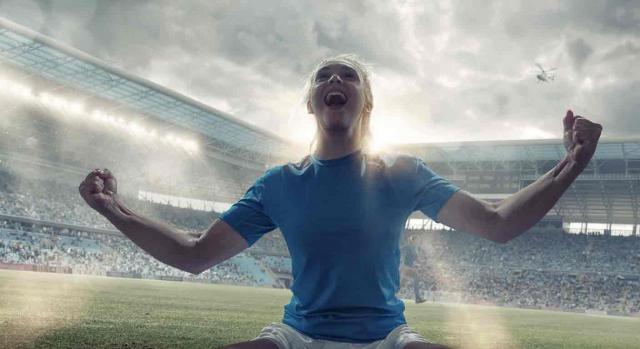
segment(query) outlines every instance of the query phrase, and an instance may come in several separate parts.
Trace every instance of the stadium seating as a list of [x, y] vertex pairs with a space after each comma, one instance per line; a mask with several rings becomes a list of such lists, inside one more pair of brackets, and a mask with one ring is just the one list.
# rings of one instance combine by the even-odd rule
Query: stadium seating
[[[618, 314], [640, 313], [640, 237], [569, 234], [558, 228], [535, 228], [506, 244], [496, 244], [462, 232], [446, 231], [421, 231], [421, 252], [417, 264], [422, 285], [426, 298], [433, 300], [580, 311], [596, 310]], [[291, 273], [291, 262], [285, 240], [279, 230], [267, 234], [245, 252], [198, 275], [194, 276], [156, 261], [115, 230], [108, 221], [87, 207], [76, 193], [76, 188], [53, 182], [33, 182], [13, 187], [10, 174], [0, 172], [0, 262], [69, 267], [73, 273], [196, 281], [272, 287], [284, 285], [278, 279]], [[216, 217], [216, 213], [184, 209], [126, 198], [126, 202], [139, 212], [173, 224], [187, 231], [203, 231]], [[401, 296], [410, 298], [414, 295], [410, 285], [404, 285], [399, 292]]]

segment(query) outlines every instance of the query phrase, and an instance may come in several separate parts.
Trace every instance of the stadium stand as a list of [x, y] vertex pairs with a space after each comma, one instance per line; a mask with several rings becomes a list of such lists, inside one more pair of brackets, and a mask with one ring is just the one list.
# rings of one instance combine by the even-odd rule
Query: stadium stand
[[[422, 252], [418, 260], [419, 273], [426, 298], [434, 301], [457, 302], [577, 311], [595, 310], [615, 314], [637, 314], [640, 310], [640, 238], [633, 236], [594, 236], [583, 234], [570, 234], [560, 230], [541, 230], [533, 229], [509, 243], [500, 245], [461, 232], [449, 231], [422, 231]], [[404, 285], [399, 294], [411, 299], [413, 291], [410, 285]]]
[[13, 264], [25, 264], [70, 267], [73, 273], [99, 275], [162, 279], [168, 277], [180, 279], [187, 277], [214, 282], [247, 285], [265, 285], [269, 281], [257, 278], [263, 274], [246, 272], [249, 258], [245, 254], [241, 254], [216, 266], [201, 274], [194, 277], [184, 272], [158, 262], [146, 254], [128, 240], [122, 237], [79, 231], [47, 226], [34, 227], [18, 222], [13, 222], [3, 219], [0, 223], [0, 263]]
[[[583, 311], [594, 310], [617, 314], [632, 314], [640, 312], [640, 237], [570, 234], [558, 228], [535, 228], [507, 244], [495, 244], [465, 233], [450, 231], [420, 231], [422, 252], [418, 264], [425, 294], [429, 300], [495, 304], [507, 306]], [[0, 264], [29, 264], [71, 268], [73, 273], [147, 278], [199, 281], [273, 287], [281, 287], [276, 275], [291, 274], [291, 266], [284, 240], [277, 230], [267, 235], [247, 251], [199, 275], [194, 276], [158, 262], [113, 230], [105, 219], [95, 215], [76, 198], [72, 188], [49, 182], [31, 182], [23, 193], [17, 193], [3, 181], [0, 204]], [[135, 208], [188, 230], [195, 231], [206, 228], [216, 213], [197, 211], [131, 200]], [[409, 299], [413, 290], [406, 286], [399, 293]], [[65, 200], [45, 200], [48, 195]], [[9, 174], [0, 172], [5, 179]]]
[[[0, 171], [0, 218], [0, 263], [46, 265], [70, 267], [74, 273], [149, 278], [184, 278], [247, 285], [278, 286], [267, 268], [250, 254], [243, 253], [195, 277], [189, 274], [156, 261], [114, 229], [109, 222], [82, 203], [76, 189], [68, 185], [47, 181], [34, 182], [21, 179], [21, 186], [11, 186], [15, 182], [9, 173]], [[133, 198], [127, 198], [134, 210], [176, 225], [185, 231], [197, 232], [207, 228], [217, 216], [214, 212], [199, 211], [140, 201]], [[282, 256], [282, 250], [274, 251], [278, 238], [268, 237], [256, 249], [256, 253], [275, 253]]]

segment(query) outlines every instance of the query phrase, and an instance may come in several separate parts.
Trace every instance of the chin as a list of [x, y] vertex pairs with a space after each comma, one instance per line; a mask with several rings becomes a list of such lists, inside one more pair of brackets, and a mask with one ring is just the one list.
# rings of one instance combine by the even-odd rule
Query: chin
[[324, 119], [324, 123], [325, 129], [338, 131], [339, 130], [348, 130], [351, 126], [349, 122], [343, 117], [336, 118], [334, 117], [325, 117]]

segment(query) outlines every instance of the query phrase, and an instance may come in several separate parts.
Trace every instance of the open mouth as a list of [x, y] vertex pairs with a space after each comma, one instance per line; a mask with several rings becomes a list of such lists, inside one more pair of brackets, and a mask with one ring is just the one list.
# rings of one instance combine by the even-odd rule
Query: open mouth
[[346, 95], [341, 92], [335, 91], [327, 94], [325, 98], [325, 104], [330, 107], [334, 108], [338, 108], [343, 106], [347, 103], [348, 99]]

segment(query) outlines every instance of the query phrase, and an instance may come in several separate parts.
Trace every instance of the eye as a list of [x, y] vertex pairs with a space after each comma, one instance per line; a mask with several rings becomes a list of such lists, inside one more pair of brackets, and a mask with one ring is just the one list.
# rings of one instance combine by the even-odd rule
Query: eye
[[328, 74], [326, 73], [320, 73], [316, 75], [316, 81], [320, 81], [328, 79]]
[[356, 75], [354, 72], [346, 72], [344, 75], [344, 77], [351, 80], [355, 80], [358, 79], [357, 73]]

